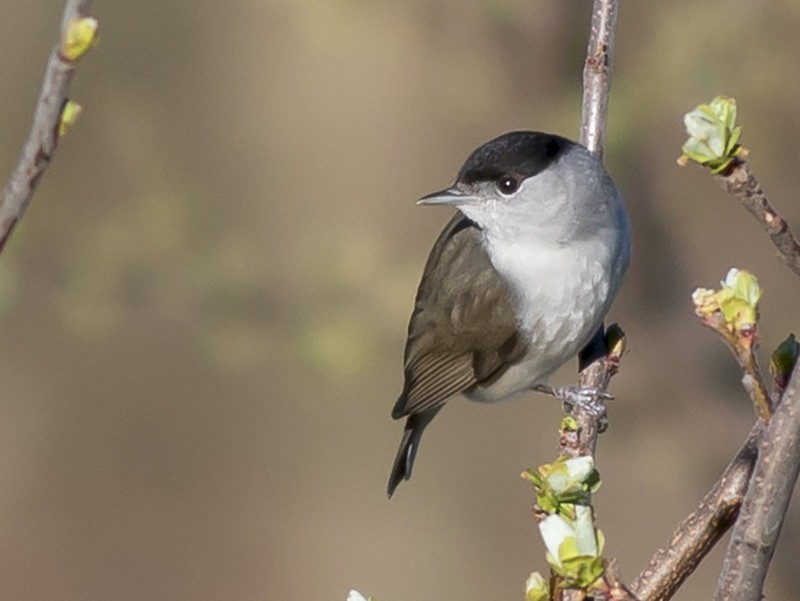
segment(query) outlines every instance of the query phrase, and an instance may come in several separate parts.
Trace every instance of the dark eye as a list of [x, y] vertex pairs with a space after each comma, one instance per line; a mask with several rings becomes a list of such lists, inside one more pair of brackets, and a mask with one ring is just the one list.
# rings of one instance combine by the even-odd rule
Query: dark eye
[[505, 195], [509, 195], [514, 193], [518, 188], [519, 184], [516, 178], [512, 176], [508, 175], [504, 175], [496, 181], [496, 186], [499, 192]]

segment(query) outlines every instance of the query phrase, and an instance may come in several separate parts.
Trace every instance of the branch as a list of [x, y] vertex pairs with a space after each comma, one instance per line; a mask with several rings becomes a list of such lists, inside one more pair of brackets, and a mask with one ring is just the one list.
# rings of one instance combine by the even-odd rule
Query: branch
[[[603, 354], [594, 356], [589, 364], [583, 368], [580, 374], [581, 386], [589, 386], [603, 390], [607, 389], [610, 380], [618, 371], [621, 358], [625, 351], [625, 334], [616, 323], [611, 325], [605, 333], [597, 332], [600, 337], [597, 343], [593, 340], [582, 355], [582, 359], [590, 352], [594, 353], [599, 349]], [[583, 455], [594, 455], [598, 435], [607, 428], [607, 417], [603, 406], [600, 416], [588, 405], [584, 407], [578, 404], [572, 414], [576, 424], [568, 429], [562, 428], [559, 444], [559, 454], [563, 456], [575, 457]]]
[[[791, 418], [787, 417], [787, 409], [779, 410], [783, 416], [781, 426], [775, 426], [772, 408], [755, 424], [742, 448], [695, 512], [685, 519], [675, 531], [669, 545], [655, 553], [649, 564], [632, 585], [632, 589], [642, 601], [664, 601], [672, 596], [703, 558], [737, 519], [735, 533], [741, 529], [747, 534], [732, 537], [741, 543], [736, 550], [731, 545], [723, 574], [735, 573], [739, 576], [721, 577], [719, 586], [738, 591], [742, 587], [736, 579], [741, 578], [760, 587], [749, 575], [755, 564], [762, 572], [761, 583], [765, 574], [800, 463], [800, 442], [793, 436], [800, 428], [800, 402], [787, 396], [785, 403], [796, 405]], [[755, 277], [732, 269], [720, 292], [699, 289], [693, 296], [697, 313], [703, 318], [704, 324], [718, 332], [735, 352], [753, 351], [757, 337], [757, 306], [760, 293]], [[800, 346], [791, 334], [772, 355], [770, 369], [774, 378], [773, 403], [778, 407], [784, 395], [797, 394], [796, 372]], [[760, 497], [747, 502], [756, 487], [762, 488]], [[776, 470], [775, 474], [759, 477], [758, 469]], [[742, 525], [756, 521], [759, 534]], [[773, 502], [764, 521], [763, 506], [768, 501]], [[782, 456], [784, 463], [776, 469], [777, 458], [773, 454]], [[776, 451], [770, 450], [779, 440], [784, 446]], [[763, 542], [748, 546], [744, 538]], [[752, 563], [745, 568], [743, 562], [749, 554]], [[774, 489], [776, 484], [783, 488], [778, 495]], [[758, 595], [733, 599], [758, 599]], [[774, 479], [771, 484], [762, 482], [768, 477]], [[735, 313], [730, 310], [732, 306], [739, 307]], [[730, 598], [723, 595], [719, 600]]]
[[742, 503], [756, 461], [759, 437], [764, 428], [764, 422], [758, 422], [752, 429], [745, 443], [711, 490], [704, 498], [696, 510], [681, 522], [675, 530], [668, 544], [654, 554], [647, 567], [631, 585], [631, 589], [641, 601], [665, 601], [671, 598], [686, 579], [735, 521]]
[[724, 562], [714, 601], [755, 601], [761, 599], [765, 579], [800, 468], [800, 384], [798, 380], [800, 369], [799, 362], [795, 367], [790, 381], [782, 399], [759, 444], [758, 457], [751, 482], [743, 503], [740, 516], [734, 528]]
[[[606, 126], [609, 91], [618, 7], [618, 0], [594, 0], [592, 21], [583, 76], [582, 120], [580, 135], [580, 142], [602, 160]], [[581, 353], [580, 362], [579, 387], [605, 390], [610, 378], [605, 361], [605, 345], [602, 325], [594, 338]], [[584, 453], [593, 454], [598, 433], [602, 430], [600, 419], [605, 419], [604, 412], [599, 415], [585, 407], [577, 406], [574, 414], [578, 427], [578, 440], [576, 444]]]
[[767, 391], [756, 356], [756, 350], [759, 345], [758, 320], [761, 291], [757, 278], [749, 271], [731, 268], [718, 291], [698, 287], [693, 293], [692, 298], [696, 315], [701, 318], [703, 325], [715, 331], [723, 340], [730, 349], [742, 369], [743, 375], [741, 382], [751, 399], [760, 418], [766, 422], [770, 420], [773, 412], [772, 399]]
[[605, 138], [610, 80], [612, 69], [618, 7], [618, 0], [595, 0], [586, 60], [583, 73], [583, 87], [582, 120], [580, 136], [580, 142], [602, 160], [605, 143]]
[[[761, 293], [756, 278], [747, 272], [731, 268], [720, 291], [697, 289], [692, 296], [696, 314], [729, 345], [744, 372], [742, 382], [754, 402], [761, 418], [751, 431], [745, 444], [697, 510], [680, 524], [668, 546], [657, 552], [632, 587], [642, 601], [668, 600], [732, 523], [736, 523], [715, 597], [717, 601], [760, 601], [763, 584], [800, 466], [800, 395], [797, 390], [797, 359], [800, 347], [792, 334], [773, 353], [770, 368], [773, 378], [772, 397], [767, 392], [756, 360], [758, 305]], [[683, 145], [679, 165], [693, 161], [710, 168], [729, 192], [737, 196], [751, 213], [763, 224], [787, 265], [800, 275], [800, 247], [785, 222], [770, 206], [763, 191], [743, 160], [746, 152], [739, 143], [741, 127], [736, 126], [736, 105], [734, 99], [718, 96], [708, 104], [701, 104], [683, 118], [690, 139]], [[773, 411], [783, 393], [786, 398], [778, 410]]]
[[751, 170], [748, 163], [743, 160], [736, 160], [729, 170], [716, 176], [718, 180], [725, 190], [739, 199], [747, 210], [759, 221], [774, 245], [778, 249], [780, 258], [795, 274], [800, 275], [800, 245], [794, 236], [786, 220], [776, 212], [769, 202], [758, 180]]
[[741, 126], [736, 126], [737, 110], [735, 99], [717, 95], [709, 104], [701, 104], [684, 116], [684, 121], [689, 137], [682, 148], [682, 154], [677, 164], [684, 165], [691, 161], [710, 168], [725, 189], [740, 200], [745, 207], [761, 224], [770, 237], [784, 263], [800, 276], [800, 246], [785, 220], [773, 209], [758, 181], [745, 160], [748, 151], [739, 143], [742, 132]]
[[[602, 161], [606, 128], [608, 103], [618, 6], [618, 0], [594, 0], [590, 35], [583, 75], [582, 118], [580, 136], [580, 142]], [[559, 446], [562, 454], [570, 456], [593, 455], [599, 433], [605, 428], [607, 418], [604, 405], [599, 412], [586, 405], [578, 404], [573, 411], [574, 428], [562, 429]], [[579, 387], [605, 390], [611, 377], [616, 371], [624, 344], [620, 341], [615, 361], [606, 360], [606, 342], [602, 324], [593, 339], [580, 354]], [[586, 595], [583, 591], [575, 589], [562, 590], [557, 579], [554, 583], [554, 597], [565, 601], [581, 599]]]
[[8, 182], [0, 197], [0, 252], [4, 247], [8, 238], [30, 202], [37, 185], [52, 159], [60, 137], [65, 133], [66, 127], [76, 116], [75, 105], [66, 112], [68, 87], [77, 66], [77, 62], [96, 41], [97, 22], [86, 17], [91, 5], [91, 0], [68, 0], [62, 17], [60, 38], [49, 59], [34, 115], [32, 127], [21, 154]]

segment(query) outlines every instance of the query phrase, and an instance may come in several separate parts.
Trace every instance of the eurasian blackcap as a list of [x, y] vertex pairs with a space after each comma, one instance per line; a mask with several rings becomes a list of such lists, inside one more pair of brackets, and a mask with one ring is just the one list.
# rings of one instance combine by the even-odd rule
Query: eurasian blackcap
[[[392, 412], [393, 419], [406, 418], [405, 428], [388, 484], [389, 497], [403, 479], [409, 479], [422, 432], [449, 399], [460, 393], [477, 402], [495, 402], [544, 385], [548, 377], [586, 345], [600, 326], [620, 286], [631, 256], [631, 232], [622, 196], [601, 162], [582, 146], [559, 136], [536, 132], [512, 132], [496, 138], [475, 150], [465, 162], [452, 186], [419, 199], [422, 205], [453, 205], [458, 211], [440, 234], [428, 258], [418, 290], [408, 329], [404, 366], [405, 384]], [[558, 388], [558, 395], [567, 398], [574, 389]]]

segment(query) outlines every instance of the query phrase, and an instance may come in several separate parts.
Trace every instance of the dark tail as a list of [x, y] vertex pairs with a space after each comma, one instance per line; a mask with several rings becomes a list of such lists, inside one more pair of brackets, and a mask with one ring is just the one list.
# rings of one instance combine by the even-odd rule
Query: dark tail
[[410, 479], [414, 461], [421, 437], [424, 430], [441, 408], [441, 405], [416, 414], [410, 415], [406, 421], [402, 439], [393, 465], [388, 484], [387, 491], [388, 497], [391, 498], [401, 481]]

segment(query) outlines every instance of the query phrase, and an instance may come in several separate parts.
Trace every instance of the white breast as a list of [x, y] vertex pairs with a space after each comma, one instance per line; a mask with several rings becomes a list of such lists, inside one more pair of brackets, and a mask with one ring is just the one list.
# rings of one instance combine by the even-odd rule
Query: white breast
[[598, 328], [609, 307], [615, 291], [610, 287], [613, 258], [609, 255], [609, 248], [598, 241], [571, 242], [568, 246], [528, 240], [521, 243], [511, 243], [504, 239], [501, 244], [489, 244], [493, 264], [511, 283], [518, 297], [520, 327], [530, 339], [529, 349], [522, 361], [508, 369], [498, 380], [487, 386], [478, 388], [470, 397], [474, 400], [489, 402], [503, 399], [544, 381], [547, 377], [579, 352]]

